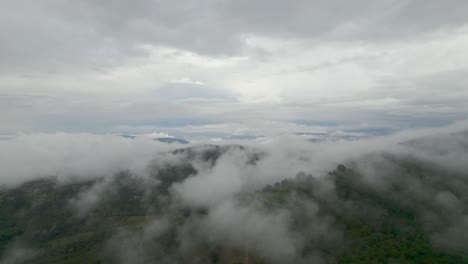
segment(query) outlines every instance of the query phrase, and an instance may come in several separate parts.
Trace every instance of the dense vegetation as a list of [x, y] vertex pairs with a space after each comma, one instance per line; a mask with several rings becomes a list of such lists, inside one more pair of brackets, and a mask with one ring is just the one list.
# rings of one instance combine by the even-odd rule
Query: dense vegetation
[[[281, 259], [271, 259], [258, 244], [262, 237], [254, 242], [246, 240], [245, 247], [204, 237], [203, 231], [197, 230], [197, 223], [208, 215], [210, 208], [196, 208], [184, 206], [171, 193], [171, 185], [198, 173], [191, 162], [196, 158], [213, 166], [221, 155], [231, 148], [244, 151], [243, 147], [236, 146], [226, 147], [209, 146], [198, 150], [190, 148], [175, 151], [172, 155], [183, 155], [183, 162], [154, 166], [150, 177], [140, 177], [125, 171], [112, 176], [99, 179], [60, 182], [53, 178], [30, 181], [14, 188], [3, 188], [0, 192], [0, 252], [6, 260], [11, 255], [26, 255], [9, 258], [26, 263], [242, 263], [321, 263], [468, 263], [468, 252], [435, 242], [438, 234], [444, 234], [457, 218], [456, 212], [433, 202], [430, 197], [418, 193], [413, 187], [415, 182], [430, 195], [434, 190], [450, 192], [462, 203], [462, 214], [468, 209], [467, 176], [445, 171], [419, 160], [385, 154], [373, 163], [376, 167], [388, 168], [388, 163], [394, 168], [383, 175], [384, 188], [377, 184], [371, 184], [355, 164], [340, 165], [326, 176], [317, 177], [301, 172], [293, 179], [286, 179], [257, 191], [238, 194], [235, 201], [240, 207], [253, 208], [264, 215], [287, 214], [287, 234], [294, 239], [295, 254]], [[263, 156], [257, 153], [250, 156], [249, 163], [254, 164]], [[428, 220], [429, 211], [433, 217]]]

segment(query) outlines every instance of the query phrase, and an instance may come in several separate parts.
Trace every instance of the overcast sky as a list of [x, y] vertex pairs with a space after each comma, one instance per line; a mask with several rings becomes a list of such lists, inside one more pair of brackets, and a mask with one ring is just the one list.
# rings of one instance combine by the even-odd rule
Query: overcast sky
[[385, 128], [398, 130], [413, 127], [439, 126], [468, 117], [468, 1], [462, 0], [306, 0], [288, 1], [266, 0], [214, 0], [180, 1], [174, 0], [106, 1], [36, 0], [0, 0], [0, 134], [7, 135], [25, 132], [153, 133], [212, 135], [225, 134], [251, 134], [260, 135], [306, 131], [322, 127]]

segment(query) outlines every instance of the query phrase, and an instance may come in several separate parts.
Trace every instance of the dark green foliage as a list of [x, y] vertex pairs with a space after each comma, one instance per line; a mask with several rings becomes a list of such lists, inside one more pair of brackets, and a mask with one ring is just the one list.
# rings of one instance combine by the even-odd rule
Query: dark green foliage
[[[293, 228], [299, 233], [303, 233], [305, 229], [314, 227], [306, 225], [308, 221], [317, 221], [322, 216], [328, 216], [334, 219], [335, 230], [343, 229], [343, 240], [330, 243], [320, 238], [311, 239], [309, 243], [304, 246], [302, 253], [305, 257], [313, 249], [319, 248], [323, 253], [332, 255], [337, 263], [468, 263], [468, 251], [460, 255], [454, 255], [430, 244], [430, 231], [425, 228], [424, 218], [420, 214], [419, 202], [402, 203], [399, 198], [404, 197], [407, 186], [395, 186], [390, 191], [384, 192], [367, 183], [359, 173], [340, 164], [335, 171], [329, 173], [329, 178], [335, 187], [336, 196], [329, 193], [321, 194], [320, 190], [323, 181], [300, 173], [295, 180], [286, 180], [273, 186], [266, 186], [260, 195], [265, 198], [265, 204], [270, 208], [282, 208], [287, 207], [293, 214]], [[441, 178], [450, 176], [414, 160], [410, 161], [397, 160], [392, 157], [386, 156], [399, 164], [408, 177], [431, 178], [423, 180], [430, 185], [434, 183], [439, 184], [438, 188], [449, 188], [446, 183], [438, 182]], [[311, 218], [301, 210], [294, 210], [294, 204], [310, 203], [317, 204], [319, 209], [316, 215]]]
[[[99, 202], [83, 215], [77, 214], [76, 201], [82, 195], [92, 191], [93, 187], [103, 183], [104, 179], [63, 184], [59, 184], [53, 179], [31, 181], [15, 188], [0, 190], [0, 254], [4, 254], [17, 242], [34, 249], [38, 254], [27, 263], [114, 263], [119, 253], [111, 244], [117, 241], [122, 250], [133, 247], [147, 254], [139, 261], [146, 263], [242, 263], [245, 251], [205, 240], [196, 231], [187, 228], [210, 213], [208, 208], [191, 209], [183, 207], [173, 200], [170, 189], [173, 184], [184, 180], [197, 172], [190, 162], [180, 162], [175, 165], [167, 164], [156, 167], [149, 178], [139, 178], [129, 172], [121, 172], [108, 179], [100, 193]], [[298, 244], [298, 259], [306, 260], [317, 256], [329, 263], [468, 263], [468, 253], [448, 251], [431, 243], [431, 235], [444, 229], [451, 221], [445, 209], [433, 204], [426, 194], [414, 194], [409, 183], [414, 180], [421, 182], [427, 191], [440, 190], [450, 191], [462, 201], [466, 201], [466, 177], [442, 171], [433, 166], [417, 160], [384, 155], [385, 164], [393, 164], [396, 170], [386, 172], [382, 179], [387, 187], [382, 189], [370, 183], [357, 168], [348, 168], [340, 164], [336, 170], [321, 178], [301, 173], [294, 179], [287, 179], [266, 187], [258, 192], [238, 194], [239, 204], [248, 206], [253, 204], [265, 214], [286, 211], [290, 217], [288, 229], [292, 236], [300, 238], [302, 242]], [[173, 154], [183, 156], [185, 160], [201, 160], [213, 165], [230, 148], [226, 147], [209, 147], [200, 152], [192, 149], [175, 150]], [[154, 220], [165, 221], [169, 226], [156, 237], [144, 240], [137, 234], [142, 234], [146, 226]], [[179, 238], [182, 231], [193, 233], [192, 249], [181, 252], [182, 242]], [[439, 217], [436, 222], [428, 224], [421, 213], [429, 210]], [[254, 253], [250, 252], [250, 263], [268, 263]], [[262, 154], [252, 154], [249, 164], [254, 165], [260, 158]]]

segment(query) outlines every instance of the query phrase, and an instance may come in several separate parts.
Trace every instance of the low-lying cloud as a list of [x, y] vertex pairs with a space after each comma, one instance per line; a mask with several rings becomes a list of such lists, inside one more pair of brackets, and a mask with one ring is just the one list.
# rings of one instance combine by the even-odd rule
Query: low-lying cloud
[[[75, 221], [86, 221], [105, 216], [134, 215], [139, 222], [136, 228], [122, 227], [107, 241], [102, 253], [121, 263], [142, 263], [158, 259], [163, 263], [179, 263], [199, 254], [223, 261], [250, 258], [275, 263], [293, 262], [298, 263], [335, 263], [337, 254], [344, 254], [349, 238], [348, 221], [378, 221], [386, 217], [396, 225], [405, 225], [405, 221], [388, 212], [394, 210], [405, 219], [415, 219], [434, 247], [455, 254], [464, 254], [466, 240], [461, 234], [468, 232], [466, 209], [468, 182], [466, 171], [467, 149], [468, 143], [465, 123], [458, 123], [445, 128], [410, 131], [392, 135], [348, 142], [336, 141], [313, 143], [293, 135], [256, 141], [242, 141], [246, 147], [226, 142], [222, 145], [169, 145], [142, 138], [130, 139], [112, 135], [74, 134], [54, 134], [22, 135], [2, 142], [2, 184], [11, 186], [42, 177], [56, 178], [64, 186], [71, 182], [88, 181], [66, 204], [73, 212]], [[410, 235], [418, 231], [411, 228]]]

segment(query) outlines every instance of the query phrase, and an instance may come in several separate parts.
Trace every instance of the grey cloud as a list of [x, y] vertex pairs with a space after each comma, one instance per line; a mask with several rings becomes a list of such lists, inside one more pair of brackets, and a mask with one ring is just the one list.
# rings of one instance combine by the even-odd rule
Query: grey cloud
[[[165, 252], [161, 252], [163, 247], [160, 245], [154, 245], [152, 242], [166, 232], [170, 227], [167, 219], [158, 219], [152, 221], [143, 227], [142, 231], [136, 232], [124, 229], [120, 230], [108, 241], [105, 249], [107, 254], [111, 255], [116, 263], [128, 264], [129, 263], [141, 264], [150, 262], [152, 259], [148, 253], [150, 252], [154, 255], [156, 251], [158, 255], [164, 256]], [[168, 256], [158, 259], [158, 263], [176, 263]]]
[[[386, 76], [380, 79], [376, 90], [370, 93], [371, 96], [377, 94], [381, 97], [385, 96], [404, 99], [408, 101], [412, 101], [407, 103], [416, 104], [431, 100], [435, 103], [442, 105], [449, 106], [455, 104], [458, 106], [460, 104], [455, 97], [457, 97], [461, 100], [464, 100], [467, 95], [465, 89], [468, 79], [467, 75], [468, 71], [467, 67], [461, 67], [455, 69], [445, 70], [435, 73], [419, 74], [415, 76], [409, 76], [405, 74], [401, 74], [398, 76]], [[433, 96], [416, 96], [421, 94], [421, 90], [423, 90], [432, 95]], [[448, 100], [452, 100], [450, 104]]]
[[64, 95], [45, 96], [24, 94], [2, 94], [0, 98], [2, 114], [0, 119], [4, 125], [0, 130], [0, 134], [13, 134], [19, 132], [35, 132], [39, 131], [48, 132], [62, 131], [67, 132], [97, 132], [106, 133], [110, 132], [110, 128], [127, 125], [140, 126], [157, 123], [159, 121], [176, 120], [182, 116], [187, 120], [200, 118], [198, 108], [172, 101], [167, 101], [155, 99], [150, 96], [136, 100], [127, 97], [111, 96], [102, 97], [87, 95], [76, 96]]
[[208, 239], [219, 243], [223, 243], [243, 251], [250, 251], [259, 255], [276, 263], [280, 263], [286, 260], [293, 259], [296, 254], [295, 241], [290, 235], [288, 229], [288, 214], [286, 211], [282, 212], [276, 212], [272, 214], [263, 214], [259, 208], [240, 206], [231, 201], [227, 201], [214, 208], [209, 214], [203, 225], [202, 229], [208, 234]]
[[179, 83], [176, 82], [161, 86], [158, 90], [158, 94], [161, 100], [173, 101], [176, 100], [204, 99], [211, 100], [227, 100], [231, 101], [234, 100], [234, 96], [228, 92], [219, 89], [215, 89], [207, 86], [203, 84], [191, 83]]
[[253, 164], [249, 165], [255, 154], [253, 153], [246, 153], [244, 149], [234, 148], [225, 152], [216, 162], [215, 166], [211, 167], [206, 165], [204, 160], [201, 165], [200, 163], [193, 164], [198, 173], [179, 184], [175, 184], [173, 188], [174, 193], [179, 196], [183, 203], [195, 208], [200, 207], [202, 208], [211, 207], [226, 200], [230, 200], [245, 188], [249, 177], [252, 177], [252, 173], [249, 173], [249, 169]]
[[209, 55], [230, 55], [238, 53], [243, 47], [243, 40], [249, 35], [278, 38], [292, 38], [319, 42], [325, 40], [362, 40], [367, 41], [396, 40], [418, 38], [421, 34], [430, 33], [442, 29], [454, 28], [466, 24], [466, 13], [468, 6], [464, 1], [413, 1], [405, 2], [389, 0], [373, 1], [363, 0], [350, 2], [334, 1], [297, 1], [293, 3], [278, 1], [157, 1], [148, 0], [131, 3], [124, 1], [103, 2], [87, 1], [61, 2], [52, 0], [31, 3], [22, 1], [7, 1], [2, 9], [0, 26], [3, 30], [1, 45], [2, 71], [25, 72], [43, 71], [48, 72], [64, 71], [75, 68], [103, 70], [120, 64], [130, 57], [147, 56], [143, 45], [166, 46]]
[[38, 251], [30, 248], [24, 245], [17, 241], [17, 242], [13, 243], [7, 247], [5, 251], [3, 251], [3, 255], [0, 258], [0, 262], [4, 264], [20, 264], [30, 260], [34, 258], [38, 253]]
[[251, 32], [282, 37], [296, 37], [309, 39], [319, 39], [336, 33], [336, 36], [328, 36], [340, 39], [378, 41], [382, 39], [396, 40], [410, 37], [442, 28], [462, 25], [467, 23], [464, 13], [468, 7], [463, 1], [442, 2], [438, 1], [416, 1], [402, 2], [393, 0], [373, 1], [363, 0], [350, 2], [334, 1], [322, 1], [296, 1], [292, 4], [281, 1], [225, 1], [223, 7], [225, 16], [242, 25], [244, 29], [250, 28]]
[[74, 178], [89, 179], [110, 175], [128, 169], [139, 174], [145, 174], [148, 163], [158, 151], [166, 151], [175, 147], [146, 138], [131, 140], [114, 135], [76, 134], [57, 133], [53, 134], [20, 135], [12, 139], [0, 141], [1, 148], [0, 155], [0, 178], [1, 184], [13, 185], [39, 177], [56, 177], [60, 180], [66, 181]]

